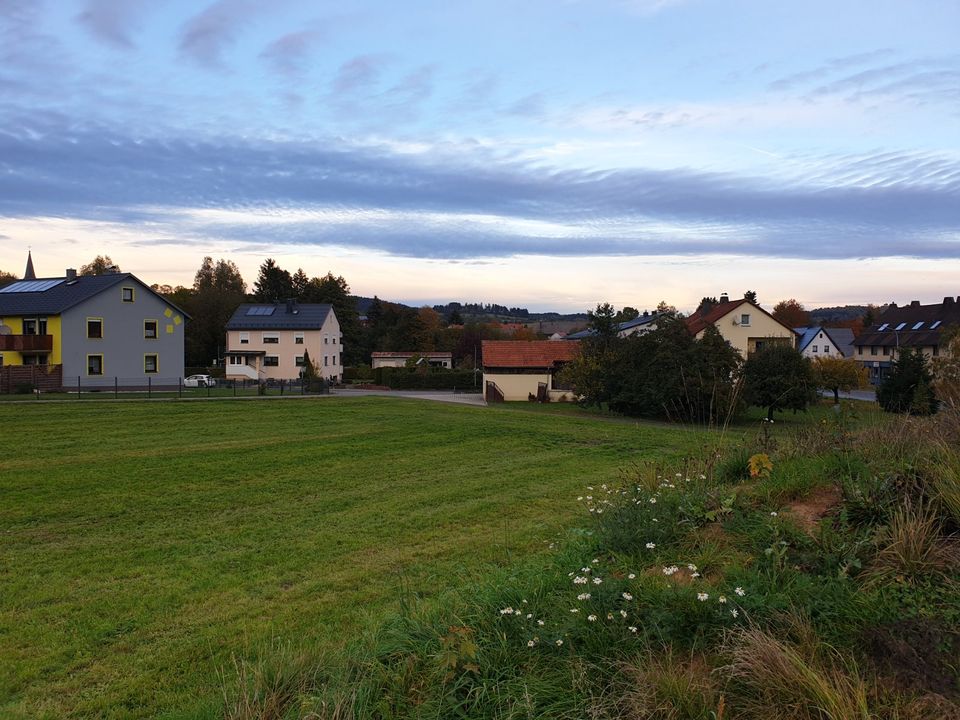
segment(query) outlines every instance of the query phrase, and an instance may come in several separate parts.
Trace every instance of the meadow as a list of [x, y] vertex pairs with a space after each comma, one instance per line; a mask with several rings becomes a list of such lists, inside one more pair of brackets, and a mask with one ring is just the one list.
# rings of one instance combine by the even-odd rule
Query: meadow
[[483, 574], [540, 552], [580, 510], [576, 499], [585, 483], [615, 481], [627, 467], [646, 462], [669, 463], [706, 452], [719, 438], [697, 429], [601, 419], [575, 412], [529, 412], [525, 406], [489, 409], [392, 399], [323, 399], [0, 403], [0, 718], [202, 718], [223, 714], [223, 689], [235, 675], [234, 662], [291, 643], [334, 654], [409, 601], [429, 603], [452, 588], [468, 586]]

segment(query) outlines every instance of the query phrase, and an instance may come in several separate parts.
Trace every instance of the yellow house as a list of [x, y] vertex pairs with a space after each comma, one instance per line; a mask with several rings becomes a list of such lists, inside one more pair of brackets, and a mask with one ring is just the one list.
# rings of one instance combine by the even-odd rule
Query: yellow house
[[770, 344], [788, 344], [795, 347], [797, 334], [793, 329], [781, 323], [760, 307], [746, 299], [731, 301], [724, 294], [717, 305], [707, 308], [705, 312], [695, 312], [686, 321], [688, 329], [699, 340], [708, 326], [713, 325], [724, 339], [728, 341], [744, 358]]

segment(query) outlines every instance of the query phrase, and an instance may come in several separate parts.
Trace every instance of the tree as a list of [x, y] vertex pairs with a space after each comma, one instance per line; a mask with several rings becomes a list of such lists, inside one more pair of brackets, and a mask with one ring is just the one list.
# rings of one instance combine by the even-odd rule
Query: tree
[[119, 268], [112, 260], [109, 255], [98, 255], [92, 262], [82, 266], [79, 271], [79, 275], [84, 276], [102, 275], [108, 272], [119, 272]]
[[16, 274], [10, 273], [0, 270], [0, 287], [7, 285], [19, 279], [19, 278]]
[[748, 403], [755, 406], [767, 408], [767, 419], [772, 421], [776, 410], [805, 410], [816, 398], [816, 388], [810, 364], [793, 346], [778, 343], [769, 345], [753, 353], [744, 364], [743, 368], [745, 397]]
[[351, 365], [361, 361], [364, 357], [358, 316], [356, 299], [350, 295], [350, 288], [343, 276], [334, 276], [331, 271], [322, 277], [310, 279], [300, 299], [307, 303], [323, 303], [331, 305], [338, 320], [343, 337], [345, 364]]
[[752, 290], [747, 290], [744, 294], [744, 299], [745, 299], [754, 304], [758, 304], [757, 293]]
[[922, 350], [905, 347], [901, 347], [889, 373], [877, 390], [877, 401], [885, 411], [918, 415], [926, 415], [936, 413], [939, 404], [933, 387], [933, 378]]
[[306, 302], [304, 296], [307, 291], [309, 281], [308, 277], [301, 267], [298, 269], [291, 279], [292, 281], [293, 295], [301, 301]]
[[596, 343], [605, 346], [609, 345], [613, 340], [617, 338], [617, 326], [616, 315], [613, 306], [608, 303], [598, 304], [595, 311], [588, 311], [588, 328], [593, 332], [589, 340], [592, 343]]
[[275, 303], [294, 297], [293, 282], [289, 272], [279, 267], [272, 258], [268, 258], [260, 267], [258, 278], [254, 285], [254, 299], [259, 302]]
[[772, 314], [775, 319], [790, 328], [803, 327], [810, 325], [810, 317], [808, 313], [801, 303], [794, 299], [789, 299], [778, 302], [774, 307]]
[[185, 338], [187, 365], [206, 366], [214, 359], [219, 359], [225, 346], [225, 327], [233, 312], [246, 298], [246, 285], [236, 264], [223, 258], [215, 262], [207, 255], [196, 273], [192, 290], [184, 298], [177, 290], [170, 298], [175, 302], [174, 296], [181, 297], [180, 305], [193, 317], [186, 327]]
[[447, 325], [463, 325], [464, 321], [462, 316], [458, 309], [454, 309], [447, 318]]
[[658, 304], [655, 311], [659, 314], [668, 313], [675, 314], [677, 313], [677, 309], [674, 305], [668, 304], [665, 300], [661, 300]]
[[839, 404], [839, 391], [848, 392], [855, 389], [866, 387], [868, 383], [868, 370], [852, 358], [829, 357], [817, 357], [813, 362], [812, 367], [814, 380], [819, 388], [832, 391], [834, 395], [835, 404]]
[[868, 328], [875, 324], [876, 322], [877, 309], [875, 305], [869, 304], [863, 316], [862, 324], [864, 328]]
[[615, 319], [617, 323], [627, 322], [640, 316], [640, 311], [630, 306], [625, 306], [624, 308], [616, 313]]

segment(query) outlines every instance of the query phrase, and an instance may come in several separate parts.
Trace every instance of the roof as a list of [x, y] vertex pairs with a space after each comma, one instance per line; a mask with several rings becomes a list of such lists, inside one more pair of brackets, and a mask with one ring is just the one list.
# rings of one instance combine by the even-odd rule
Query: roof
[[[189, 319], [190, 315], [168, 301], [130, 273], [108, 273], [101, 275], [77, 276], [71, 279], [64, 277], [17, 281], [0, 289], [0, 316], [38, 314], [57, 315], [109, 289], [132, 281], [160, 298], [166, 303]], [[18, 288], [32, 288], [26, 292], [21, 292]]]
[[916, 300], [904, 306], [891, 305], [881, 313], [876, 324], [865, 330], [855, 341], [855, 346], [884, 346], [927, 347], [939, 345], [943, 329], [951, 325], [960, 325], [960, 298], [946, 297], [942, 303], [922, 305]]
[[[618, 334], [629, 330], [656, 322], [664, 313], [649, 313], [647, 314], [638, 316], [637, 318], [617, 324], [616, 331]], [[594, 331], [590, 328], [568, 335], [564, 339], [574, 340], [587, 338], [594, 335]]]
[[412, 351], [393, 352], [383, 351], [376, 351], [371, 354], [373, 358], [410, 358], [414, 356], [433, 358], [448, 358], [452, 359], [452, 352]]
[[237, 308], [226, 325], [226, 330], [269, 329], [286, 329], [297, 330], [318, 329], [322, 327], [328, 316], [333, 310], [331, 304], [308, 304], [290, 303], [244, 303]]
[[538, 368], [549, 369], [559, 364], [573, 359], [579, 354], [579, 341], [564, 342], [544, 340], [532, 341], [507, 341], [484, 340], [482, 344], [483, 364], [484, 368]]
[[849, 357], [853, 355], [854, 332], [849, 328], [828, 328], [821, 326], [813, 326], [809, 327], [804, 327], [794, 328], [794, 331], [801, 337], [798, 341], [798, 350], [802, 352], [813, 340], [817, 338], [820, 332], [823, 332], [831, 342], [845, 357]]
[[796, 332], [783, 324], [762, 308], [746, 299], [743, 298], [715, 305], [705, 314], [696, 312], [686, 319], [687, 328], [695, 337], [709, 325], [713, 325], [733, 311], [745, 304], [769, 317], [791, 332]]

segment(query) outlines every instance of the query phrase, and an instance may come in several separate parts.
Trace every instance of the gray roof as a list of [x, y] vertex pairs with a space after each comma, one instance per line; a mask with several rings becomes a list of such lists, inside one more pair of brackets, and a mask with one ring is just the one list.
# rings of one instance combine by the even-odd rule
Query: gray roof
[[330, 304], [244, 303], [237, 308], [226, 325], [226, 330], [267, 329], [320, 329], [333, 309]]
[[[641, 327], [657, 321], [663, 313], [656, 313], [656, 312], [638, 316], [638, 317], [631, 320], [616, 324], [616, 332], [620, 333], [637, 327]], [[563, 339], [571, 340], [575, 340], [588, 338], [594, 335], [594, 331], [590, 328], [568, 335]]]
[[[108, 273], [102, 275], [78, 276], [73, 280], [69, 280], [65, 277], [36, 279], [34, 287], [46, 288], [30, 292], [13, 292], [19, 284], [28, 281], [19, 281], [6, 286], [0, 292], [0, 316], [11, 315], [57, 315], [115, 286], [133, 281], [150, 292], [155, 292], [130, 273]], [[164, 302], [174, 307], [186, 317], [190, 316], [164, 298]]]
[[854, 335], [852, 329], [848, 328], [828, 328], [821, 326], [812, 326], [808, 327], [803, 327], [793, 328], [795, 332], [801, 336], [798, 341], [797, 349], [801, 352], [822, 332], [826, 334], [836, 348], [846, 357], [851, 357], [853, 354], [853, 347]]

